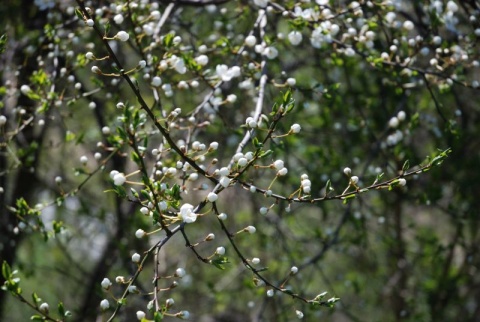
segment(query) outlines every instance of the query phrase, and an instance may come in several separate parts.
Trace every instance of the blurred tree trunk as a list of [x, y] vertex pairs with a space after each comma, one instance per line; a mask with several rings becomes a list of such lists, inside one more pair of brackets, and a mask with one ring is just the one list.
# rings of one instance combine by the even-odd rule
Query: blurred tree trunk
[[[6, 261], [11, 265], [16, 261], [17, 249], [21, 241], [21, 235], [13, 233], [13, 228], [18, 225], [18, 220], [11, 212], [7, 210], [7, 206], [14, 206], [17, 199], [24, 198], [30, 204], [40, 184], [35, 175], [35, 169], [38, 163], [38, 158], [45, 130], [35, 134], [32, 126], [28, 126], [10, 143], [15, 145], [19, 149], [28, 149], [32, 143], [38, 144], [38, 148], [26, 154], [20, 159], [21, 165], [15, 170], [9, 169], [9, 164], [7, 159], [6, 142], [0, 142], [0, 186], [5, 190], [0, 195], [0, 261]], [[43, 27], [46, 22], [46, 12], [37, 10], [33, 0], [22, 0], [11, 3], [0, 11], [0, 16], [7, 27], [8, 37], [12, 39], [7, 46], [6, 50], [0, 57], [0, 65], [3, 83], [7, 80], [11, 82], [11, 86], [19, 87], [23, 84], [28, 83], [28, 78], [38, 67], [34, 55], [28, 59], [23, 55], [25, 47], [30, 43], [22, 42], [20, 28], [12, 28], [20, 21], [26, 33]], [[19, 95], [18, 100], [12, 97], [4, 108], [2, 113], [10, 112], [9, 117], [13, 117], [13, 109], [19, 106], [29, 111], [34, 108], [33, 102], [24, 95]], [[10, 293], [1, 291], [0, 296], [0, 319], [5, 316], [5, 302]], [[16, 70], [20, 68], [20, 73], [15, 77]], [[4, 283], [3, 277], [1, 277], [0, 284]], [[5, 131], [12, 130], [6, 127]]]

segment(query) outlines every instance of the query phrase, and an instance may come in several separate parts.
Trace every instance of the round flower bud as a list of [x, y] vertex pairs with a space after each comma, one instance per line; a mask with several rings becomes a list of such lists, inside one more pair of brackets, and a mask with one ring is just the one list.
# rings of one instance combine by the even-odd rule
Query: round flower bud
[[123, 185], [125, 183], [126, 179], [125, 175], [122, 173], [118, 173], [113, 176], [114, 185], [119, 186]]
[[219, 248], [218, 246], [215, 252], [215, 254], [220, 255], [224, 255], [225, 253], [225, 248], [221, 246]]
[[238, 162], [237, 162], [239, 166], [243, 167], [247, 165], [248, 161], [246, 158], [243, 157], [239, 159]]
[[108, 290], [112, 284], [111, 282], [108, 278], [104, 278], [101, 283], [102, 288], [106, 290]]
[[189, 311], [184, 310], [180, 312], [179, 312], [177, 316], [182, 319], [188, 320], [190, 316], [190, 315]]
[[291, 132], [294, 133], [299, 133], [301, 129], [301, 126], [298, 124], [293, 124], [291, 127]]
[[175, 274], [176, 277], [180, 277], [181, 278], [185, 276], [186, 274], [186, 273], [185, 269], [181, 268], [177, 268]]
[[256, 232], [256, 228], [253, 226], [249, 226], [245, 228], [244, 231], [249, 232], [247, 233], [254, 234]]
[[201, 55], [197, 57], [196, 56], [195, 60], [200, 66], [204, 66], [208, 64], [209, 61], [208, 56], [204, 55]]
[[345, 175], [350, 176], [352, 171], [351, 170], [349, 167], [345, 167], [343, 171]]
[[123, 42], [127, 41], [129, 38], [129, 34], [127, 32], [123, 31], [120, 31], [116, 34], [115, 38]]
[[141, 320], [145, 318], [146, 315], [145, 312], [141, 311], [137, 311], [136, 314], [137, 319], [141, 321]]
[[233, 103], [237, 100], [237, 96], [235, 94], [231, 94], [227, 96], [226, 101], [229, 103]]
[[144, 230], [140, 229], [138, 229], [135, 233], [136, 238], [140, 238], [139, 239], [145, 236], [146, 234]]
[[170, 298], [168, 298], [165, 303], [165, 304], [167, 308], [173, 306], [175, 302], [174, 303], [174, 299]]
[[49, 306], [48, 303], [44, 303], [46, 302], [42, 303], [39, 307], [39, 310], [43, 313], [48, 314], [49, 310]]
[[399, 121], [397, 117], [392, 117], [389, 121], [389, 127], [394, 128], [398, 127], [399, 123]]
[[106, 310], [110, 307], [109, 301], [107, 299], [103, 299], [100, 303], [100, 305], [101, 309], [105, 311]]
[[411, 21], [408, 20], [403, 23], [403, 28], [408, 31], [410, 31], [414, 29], [414, 23]]
[[245, 38], [245, 45], [249, 47], [252, 47], [256, 44], [257, 40], [255, 36], [251, 35], [250, 35]]
[[121, 24], [124, 20], [124, 18], [122, 14], [119, 14], [115, 15], [113, 19], [116, 24]]
[[207, 196], [208, 201], [213, 202], [214, 202], [218, 199], [218, 195], [216, 193], [212, 192], [210, 192]]
[[303, 312], [302, 312], [298, 310], [296, 310], [296, 312], [297, 318], [302, 319], [304, 316]]
[[152, 78], [151, 85], [154, 87], [159, 87], [162, 83], [162, 81], [160, 77], [156, 76]]
[[137, 263], [139, 263], [141, 258], [141, 255], [137, 253], [136, 253], [134, 254], [133, 254], [131, 258], [132, 262]]
[[273, 164], [273, 165], [276, 170], [280, 170], [280, 169], [284, 168], [284, 161], [282, 160], [276, 160]]

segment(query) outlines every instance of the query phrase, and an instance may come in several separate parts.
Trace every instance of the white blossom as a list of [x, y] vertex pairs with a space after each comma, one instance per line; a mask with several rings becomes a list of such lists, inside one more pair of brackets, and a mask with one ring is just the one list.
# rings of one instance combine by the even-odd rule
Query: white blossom
[[302, 33], [298, 31], [292, 31], [288, 34], [288, 38], [290, 42], [293, 46], [296, 46], [300, 44], [303, 38], [302, 35]]
[[181, 206], [179, 214], [180, 218], [186, 223], [191, 223], [195, 222], [197, 218], [197, 213], [196, 215], [193, 211], [194, 207], [190, 204], [186, 203]]

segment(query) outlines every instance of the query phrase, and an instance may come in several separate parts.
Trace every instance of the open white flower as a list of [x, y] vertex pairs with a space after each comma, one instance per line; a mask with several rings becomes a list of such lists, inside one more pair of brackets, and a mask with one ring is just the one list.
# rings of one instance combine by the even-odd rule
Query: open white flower
[[292, 31], [288, 34], [288, 38], [290, 42], [293, 46], [295, 46], [301, 43], [302, 39], [303, 39], [302, 34], [301, 32], [297, 31]]
[[197, 214], [193, 212], [194, 207], [193, 206], [193, 205], [187, 203], [183, 205], [182, 205], [180, 209], [179, 215], [183, 222], [187, 223], [191, 223], [195, 222], [197, 218]]

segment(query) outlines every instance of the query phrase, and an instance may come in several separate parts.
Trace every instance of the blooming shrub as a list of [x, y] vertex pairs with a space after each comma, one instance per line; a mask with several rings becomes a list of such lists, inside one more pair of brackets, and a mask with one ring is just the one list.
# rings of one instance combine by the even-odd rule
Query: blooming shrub
[[[3, 77], [0, 131], [2, 145], [1, 192], [7, 214], [2, 238], [3, 289], [31, 308], [36, 320], [126, 320], [155, 321], [171, 318], [198, 320], [207, 315], [243, 320], [318, 319], [328, 313], [356, 317], [366, 310], [373, 320], [404, 316], [434, 319], [438, 308], [432, 298], [450, 304], [448, 295], [430, 295], [446, 285], [447, 274], [459, 272], [453, 251], [434, 255], [441, 243], [406, 213], [408, 204], [424, 206], [451, 201], [454, 188], [431, 186], [421, 191], [455, 147], [459, 134], [460, 118], [472, 108], [454, 92], [475, 93], [478, 86], [478, 8], [473, 4], [456, 1], [403, 2], [399, 1], [208, 1], [75, 1], [36, 1], [27, 15], [42, 26], [41, 32], [25, 20], [25, 31], [12, 24], [1, 40]], [[33, 290], [32, 300], [23, 290], [29, 283], [28, 274], [40, 274], [40, 268], [18, 246], [35, 245], [40, 235], [51, 253], [40, 261], [51, 270], [66, 271], [64, 289], [76, 294], [61, 298], [48, 289], [45, 296], [59, 303], [56, 311], [41, 297], [42, 289]], [[390, 301], [391, 310], [380, 311], [363, 274], [373, 266], [376, 274], [371, 287]], [[445, 271], [427, 276], [414, 273], [417, 260], [423, 266], [429, 257], [442, 262]], [[453, 246], [463, 238], [460, 221], [454, 223]], [[476, 235], [462, 243], [466, 255], [475, 245]], [[425, 256], [409, 256], [425, 245], [430, 247]], [[368, 247], [384, 257], [369, 258]], [[422, 282], [422, 292], [409, 286]]]

